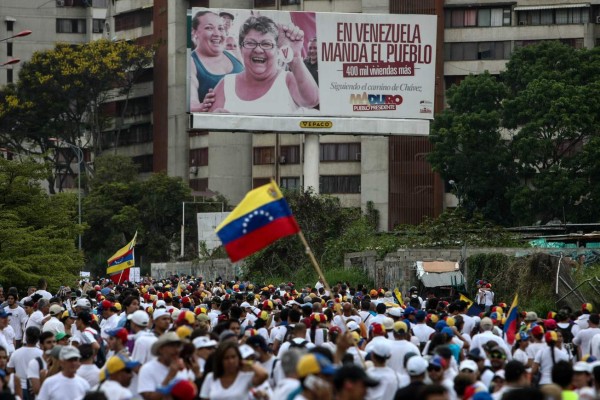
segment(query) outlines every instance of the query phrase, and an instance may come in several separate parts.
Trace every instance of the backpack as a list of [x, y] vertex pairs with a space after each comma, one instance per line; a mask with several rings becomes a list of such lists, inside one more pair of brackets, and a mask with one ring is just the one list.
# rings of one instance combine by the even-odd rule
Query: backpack
[[305, 349], [308, 343], [310, 343], [306, 340], [303, 340], [303, 341], [299, 343], [293, 340], [290, 340], [290, 344], [289, 349], [296, 348], [301, 349]]
[[572, 333], [572, 328], [574, 324], [573, 322], [569, 322], [569, 326], [566, 328], [562, 328], [558, 325], [558, 330], [562, 333], [563, 339], [563, 343], [568, 344], [572, 343], [574, 336]]
[[[33, 390], [33, 386], [31, 383], [30, 379], [26, 379], [26, 384], [27, 396], [29, 400], [34, 400], [36, 396], [36, 395]], [[43, 368], [43, 362], [41, 357], [36, 357], [35, 359], [37, 360], [39, 366], [39, 370], [40, 372]], [[41, 383], [40, 386], [41, 388]]]
[[287, 325], [286, 326], [286, 331], [283, 338], [282, 343], [290, 340], [290, 339], [292, 332], [293, 326]]
[[91, 331], [86, 329], [84, 332], [87, 332], [93, 335], [94, 338], [99, 345], [100, 346], [95, 358], [94, 363], [98, 368], [102, 368], [105, 365], [106, 361], [106, 356], [107, 352], [106, 345], [104, 341], [99, 333], [94, 333]]

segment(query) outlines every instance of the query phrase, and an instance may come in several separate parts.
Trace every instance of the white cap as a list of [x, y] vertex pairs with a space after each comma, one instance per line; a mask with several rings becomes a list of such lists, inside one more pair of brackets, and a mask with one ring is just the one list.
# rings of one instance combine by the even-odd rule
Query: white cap
[[591, 373], [592, 371], [592, 365], [586, 362], [582, 361], [579, 361], [574, 364], [573, 369], [574, 372], [582, 372]]
[[133, 323], [137, 325], [145, 327], [148, 326], [149, 322], [149, 317], [148, 313], [142, 310], [138, 310], [133, 313], [129, 315], [128, 315], [127, 319], [131, 321]]
[[218, 343], [217, 341], [213, 340], [212, 340], [207, 336], [198, 336], [200, 337], [196, 337], [193, 341], [193, 345], [194, 345], [196, 349], [211, 347], [216, 347]]
[[240, 346], [239, 345], [239, 349], [242, 359], [245, 359], [251, 356], [257, 355], [256, 354], [253, 348], [248, 345], [244, 344]]
[[472, 371], [473, 372], [477, 372], [478, 370], [478, 366], [476, 362], [472, 360], [464, 360], [460, 363], [459, 367], [459, 371], [461, 371], [464, 369], [468, 369]]
[[91, 308], [91, 304], [88, 298], [80, 298], [76, 301], [75, 306], [76, 307], [87, 308]]
[[403, 312], [403, 310], [399, 307], [395, 307], [388, 309], [387, 314], [394, 317], [401, 317]]
[[164, 307], [166, 308], [166, 302], [163, 300], [158, 300], [156, 303], [155, 308], [159, 308]]
[[159, 318], [165, 316], [169, 316], [167, 317], [171, 318], [171, 315], [166, 309], [162, 308], [160, 309], [156, 309], [153, 314], [153, 319], [155, 320]]
[[49, 311], [50, 315], [55, 316], [62, 313], [64, 311], [63, 307], [57, 304], [53, 304], [55, 305], [50, 306]]
[[240, 307], [243, 308], [248, 308], [252, 306], [247, 302], [243, 302]]
[[387, 358], [391, 357], [391, 345], [386, 341], [388, 340], [380, 340], [374, 342], [370, 350], [370, 352], [382, 358]]
[[360, 329], [359, 325], [354, 321], [348, 321], [347, 323], [347, 327], [349, 331], [354, 331]]
[[387, 331], [392, 331], [394, 326], [394, 321], [392, 318], [386, 317], [383, 320], [382, 324], [386, 330]]
[[493, 377], [493, 379], [497, 378], [498, 377], [504, 380], [505, 380], [505, 372], [502, 368], [501, 370], [496, 371]]
[[410, 376], [417, 376], [423, 374], [427, 371], [428, 366], [428, 362], [424, 358], [420, 356], [413, 356], [408, 360], [406, 368], [407, 371]]

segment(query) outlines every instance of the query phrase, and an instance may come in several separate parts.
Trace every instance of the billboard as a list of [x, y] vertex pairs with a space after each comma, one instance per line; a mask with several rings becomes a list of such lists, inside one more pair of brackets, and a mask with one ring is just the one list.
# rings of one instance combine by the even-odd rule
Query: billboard
[[223, 130], [262, 130], [336, 132], [356, 132], [390, 134], [428, 134], [428, 120], [433, 118], [435, 71], [436, 15], [354, 14], [193, 8], [190, 33], [191, 43], [189, 65], [189, 106], [192, 128]]

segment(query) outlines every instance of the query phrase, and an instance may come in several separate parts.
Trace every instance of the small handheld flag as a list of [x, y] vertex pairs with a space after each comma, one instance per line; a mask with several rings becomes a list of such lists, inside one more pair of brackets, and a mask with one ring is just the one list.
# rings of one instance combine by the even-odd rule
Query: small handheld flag
[[135, 265], [134, 248], [136, 244], [137, 230], [132, 240], [109, 258], [108, 263], [107, 273], [115, 283], [119, 284], [122, 281], [129, 280], [129, 269]]
[[516, 294], [513, 301], [510, 309], [507, 315], [503, 330], [505, 337], [506, 342], [511, 345], [513, 345], [515, 341], [515, 336], [519, 329], [517, 325], [518, 319], [518, 294]]
[[471, 307], [473, 305], [473, 301], [471, 300], [467, 297], [461, 293], [459, 295], [459, 300], [462, 301], [466, 302], [468, 305], [467, 304], [467, 309]]
[[270, 183], [259, 187], [247, 193], [243, 200], [217, 228], [216, 232], [227, 252], [231, 261], [235, 262], [248, 256], [266, 247], [278, 239], [298, 233], [300, 229], [285, 199], [276, 183], [272, 180]]
[[403, 300], [402, 295], [398, 288], [396, 287], [393, 292], [395, 300], [401, 307], [405, 307], [404, 301]]

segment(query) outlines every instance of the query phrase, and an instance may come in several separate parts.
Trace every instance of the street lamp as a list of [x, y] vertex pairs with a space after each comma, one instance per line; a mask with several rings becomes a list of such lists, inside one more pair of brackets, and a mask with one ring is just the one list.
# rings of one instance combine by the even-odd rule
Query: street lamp
[[13, 58], [15, 59], [11, 59], [3, 63], [0, 63], [0, 66], [6, 66], [19, 63], [21, 60], [17, 58]]
[[0, 39], [0, 42], [6, 41], [14, 38], [26, 36], [30, 35], [33, 32], [30, 30], [24, 30], [12, 36], [6, 38]]
[[[56, 138], [49, 138], [49, 141], [57, 143], [61, 143], [66, 145], [70, 147], [75, 153], [77, 157], [78, 161], [78, 222], [81, 227], [82, 221], [81, 193], [81, 166], [83, 159], [83, 153], [82, 149], [78, 146], [60, 139]], [[82, 237], [81, 232], [78, 237], [78, 245], [79, 251], [82, 251]]]

